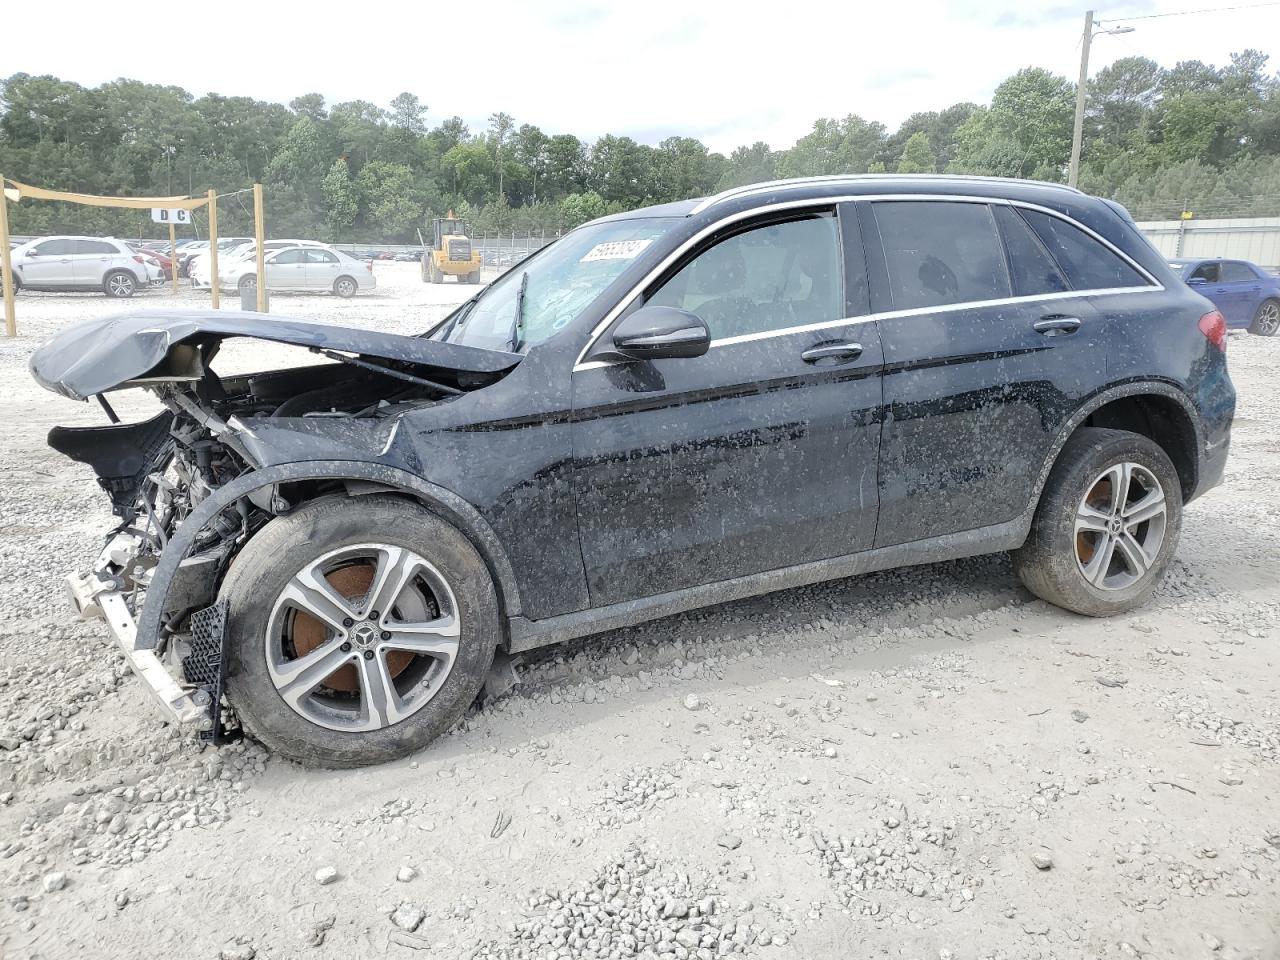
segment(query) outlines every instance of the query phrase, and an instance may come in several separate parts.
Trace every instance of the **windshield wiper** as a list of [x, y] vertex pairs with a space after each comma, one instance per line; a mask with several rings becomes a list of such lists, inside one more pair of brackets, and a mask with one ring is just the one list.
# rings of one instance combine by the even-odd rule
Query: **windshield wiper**
[[528, 281], [528, 272], [524, 271], [521, 276], [516, 296], [516, 302], [510, 335], [508, 339], [509, 351], [513, 353], [518, 352], [518, 348], [522, 340], [523, 328], [523, 313]]

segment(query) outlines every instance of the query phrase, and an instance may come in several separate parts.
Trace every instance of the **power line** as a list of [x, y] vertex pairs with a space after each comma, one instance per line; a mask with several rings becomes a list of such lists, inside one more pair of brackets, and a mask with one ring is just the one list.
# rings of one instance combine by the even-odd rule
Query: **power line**
[[1117, 23], [1169, 17], [1231, 12], [1280, 6], [1280, 2], [1265, 2], [1255, 4], [1181, 11], [1127, 17], [1113, 18], [1109, 17], [1099, 22], [1112, 23]]

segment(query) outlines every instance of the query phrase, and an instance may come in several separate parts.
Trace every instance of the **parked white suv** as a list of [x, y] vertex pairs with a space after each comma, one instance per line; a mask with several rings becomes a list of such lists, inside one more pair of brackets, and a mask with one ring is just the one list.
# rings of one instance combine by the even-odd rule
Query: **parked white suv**
[[16, 288], [44, 291], [101, 290], [108, 296], [117, 298], [130, 297], [139, 289], [147, 286], [155, 279], [147, 267], [145, 260], [124, 242], [116, 239], [69, 236], [51, 236], [29, 241], [12, 252], [13, 274]]

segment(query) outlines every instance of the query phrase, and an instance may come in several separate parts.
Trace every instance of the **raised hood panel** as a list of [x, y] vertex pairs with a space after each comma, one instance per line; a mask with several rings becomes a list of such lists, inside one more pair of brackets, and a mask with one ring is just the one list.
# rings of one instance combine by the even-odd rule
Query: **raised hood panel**
[[129, 312], [78, 324], [58, 334], [35, 351], [30, 362], [31, 375], [46, 389], [79, 400], [126, 385], [131, 381], [155, 378], [186, 379], [184, 372], [192, 370], [192, 347], [232, 337], [247, 337], [404, 362], [438, 370], [497, 375], [519, 364], [521, 355], [305, 320], [233, 311], [156, 310]]

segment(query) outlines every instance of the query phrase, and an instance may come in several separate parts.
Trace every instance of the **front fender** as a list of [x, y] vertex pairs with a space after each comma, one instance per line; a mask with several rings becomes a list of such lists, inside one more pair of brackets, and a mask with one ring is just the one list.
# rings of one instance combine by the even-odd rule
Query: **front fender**
[[242, 476], [214, 491], [191, 512], [168, 542], [153, 573], [137, 628], [137, 646], [153, 650], [158, 643], [166, 612], [172, 608], [168, 598], [183, 560], [187, 558], [201, 530], [233, 503], [278, 484], [318, 480], [339, 480], [356, 481], [353, 493], [373, 489], [401, 491], [414, 497], [458, 527], [471, 540], [488, 566], [506, 616], [519, 616], [522, 608], [514, 573], [501, 543], [478, 511], [456, 494], [395, 467], [366, 461], [302, 461], [267, 467]]

